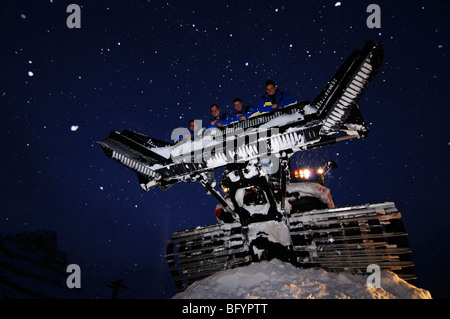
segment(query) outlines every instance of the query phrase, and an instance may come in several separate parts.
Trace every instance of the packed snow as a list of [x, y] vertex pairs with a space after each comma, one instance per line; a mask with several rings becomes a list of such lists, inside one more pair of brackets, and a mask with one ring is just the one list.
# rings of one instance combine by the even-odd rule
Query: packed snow
[[399, 278], [395, 273], [384, 270], [380, 272], [380, 284], [378, 289], [370, 284], [370, 274], [364, 275], [356, 275], [349, 272], [328, 272], [322, 269], [301, 269], [276, 259], [270, 261], [264, 261], [246, 266], [222, 271], [194, 283], [184, 291], [175, 295], [172, 299], [432, 299], [429, 291], [416, 287]]

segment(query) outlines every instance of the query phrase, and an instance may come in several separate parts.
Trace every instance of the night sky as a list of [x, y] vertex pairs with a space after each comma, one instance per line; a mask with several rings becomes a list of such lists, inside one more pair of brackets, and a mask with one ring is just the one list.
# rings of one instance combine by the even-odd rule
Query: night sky
[[[320, 165], [332, 159], [340, 166], [329, 175], [328, 183], [337, 206], [393, 201], [401, 213], [408, 232], [420, 288], [428, 289], [435, 298], [450, 297], [450, 234], [449, 173], [450, 154], [449, 117], [449, 59], [450, 11], [448, 1], [224, 1], [215, 0], [201, 1], [115, 1], [3, 0], [0, 4], [0, 40], [1, 180], [0, 235], [47, 229], [57, 232], [59, 248], [68, 254], [68, 262], [80, 265], [84, 292], [87, 296], [103, 298], [110, 293], [105, 285], [121, 277], [129, 288], [122, 298], [170, 298], [175, 292], [164, 256], [166, 242], [174, 231], [215, 223], [214, 208], [217, 201], [198, 184], [178, 184], [166, 191], [154, 189], [146, 193], [140, 189], [135, 173], [107, 158], [96, 141], [106, 138], [110, 131], [127, 129], [169, 142], [173, 128], [186, 127], [190, 118], [209, 120], [209, 104], [216, 102], [226, 111], [232, 111], [232, 99], [238, 96], [247, 104], [256, 105], [264, 90], [263, 84], [269, 78], [275, 79], [280, 89], [289, 92], [300, 101], [313, 99], [354, 49], [361, 49], [367, 40], [384, 43], [385, 57], [382, 68], [359, 102], [360, 109], [371, 130], [367, 139], [349, 141], [324, 148], [295, 154], [292, 158], [293, 166]], [[81, 6], [81, 28], [68, 29], [66, 8], [71, 2]], [[366, 8], [371, 3], [379, 4], [381, 11], [381, 28], [368, 29]]]

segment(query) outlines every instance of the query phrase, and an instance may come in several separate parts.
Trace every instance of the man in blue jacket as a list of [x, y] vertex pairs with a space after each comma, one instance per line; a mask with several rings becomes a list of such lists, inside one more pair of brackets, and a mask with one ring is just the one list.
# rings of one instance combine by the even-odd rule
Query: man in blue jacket
[[210, 107], [210, 111], [212, 115], [211, 123], [209, 124], [207, 128], [215, 128], [222, 127], [229, 124], [231, 121], [231, 115], [227, 113], [221, 113], [220, 108], [217, 103], [213, 103]]
[[265, 88], [266, 92], [261, 98], [258, 104], [258, 110], [260, 113], [269, 112], [276, 109], [280, 109], [286, 106], [297, 102], [297, 100], [291, 95], [289, 93], [280, 91], [277, 87], [274, 80], [268, 80], [265, 84]]
[[256, 113], [257, 109], [257, 108], [251, 105], [248, 105], [244, 106], [242, 99], [238, 97], [236, 97], [233, 101], [233, 105], [236, 111], [236, 112], [232, 117], [232, 121], [246, 120], [255, 113]]
[[201, 120], [190, 119], [187, 129], [188, 133], [180, 135], [179, 136], [178, 141], [180, 141], [184, 139], [189, 139], [193, 140], [195, 136], [196, 136], [200, 135], [203, 131], [203, 128], [200, 127], [199, 122], [201, 125]]

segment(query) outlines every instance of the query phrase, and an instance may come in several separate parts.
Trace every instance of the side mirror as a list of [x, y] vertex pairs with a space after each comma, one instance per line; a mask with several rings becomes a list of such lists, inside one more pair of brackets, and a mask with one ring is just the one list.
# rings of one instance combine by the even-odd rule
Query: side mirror
[[325, 176], [330, 170], [338, 168], [338, 165], [333, 161], [328, 161], [323, 167], [319, 169], [320, 171], [319, 175]]
[[326, 165], [326, 168], [329, 170], [338, 168], [338, 165], [333, 161], [328, 161]]

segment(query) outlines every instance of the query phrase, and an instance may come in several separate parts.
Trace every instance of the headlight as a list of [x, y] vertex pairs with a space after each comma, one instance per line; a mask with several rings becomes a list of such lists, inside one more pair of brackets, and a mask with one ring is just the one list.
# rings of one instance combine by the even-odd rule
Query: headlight
[[314, 176], [314, 170], [310, 169], [298, 169], [293, 171], [293, 177], [295, 178], [304, 179], [308, 179]]
[[229, 188], [225, 186], [222, 184], [221, 185], [223, 192], [227, 194], [229, 192]]

